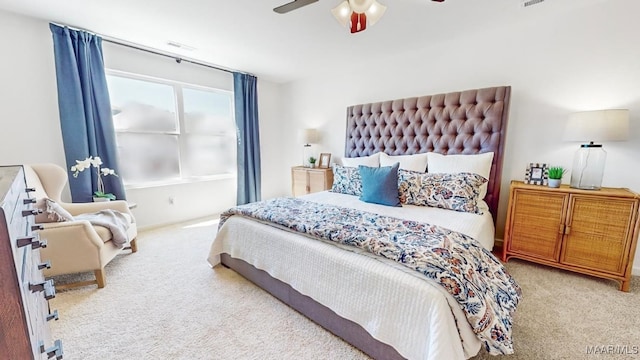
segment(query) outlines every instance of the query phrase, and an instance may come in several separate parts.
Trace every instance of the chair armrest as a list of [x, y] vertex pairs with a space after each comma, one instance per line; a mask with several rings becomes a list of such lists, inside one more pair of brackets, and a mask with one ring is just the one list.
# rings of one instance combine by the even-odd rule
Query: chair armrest
[[42, 229], [37, 231], [41, 239], [46, 240], [51, 243], [66, 243], [70, 246], [78, 247], [79, 243], [89, 244], [98, 249], [104, 246], [104, 243], [88, 220], [79, 220], [77, 221], [43, 223], [41, 223]]
[[91, 213], [97, 212], [101, 210], [109, 209], [117, 211], [128, 214], [133, 218], [133, 215], [130, 210], [126, 201], [122, 200], [118, 200], [114, 201], [100, 202], [78, 203], [58, 203], [72, 215], [75, 216], [80, 214]]

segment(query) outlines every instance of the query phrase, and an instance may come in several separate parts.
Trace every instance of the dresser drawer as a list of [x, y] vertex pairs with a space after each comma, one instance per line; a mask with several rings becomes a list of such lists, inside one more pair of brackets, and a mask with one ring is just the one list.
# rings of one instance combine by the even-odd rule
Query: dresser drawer
[[32, 230], [35, 220], [32, 203], [29, 199], [22, 167], [0, 167], [0, 273], [2, 277], [0, 284], [0, 334], [0, 359], [48, 359], [52, 356], [62, 358], [62, 345], [60, 341], [53, 342], [47, 322], [49, 312], [48, 299], [56, 295], [52, 282], [45, 281], [41, 268], [40, 249], [44, 244]]

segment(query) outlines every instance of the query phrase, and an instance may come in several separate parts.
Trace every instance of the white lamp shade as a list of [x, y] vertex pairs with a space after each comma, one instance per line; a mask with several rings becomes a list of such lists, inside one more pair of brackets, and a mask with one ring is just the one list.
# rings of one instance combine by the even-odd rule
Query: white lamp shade
[[595, 141], [599, 142], [608, 141], [624, 141], [628, 139], [629, 127], [629, 110], [623, 109], [614, 109], [610, 110], [602, 110], [571, 113], [566, 124], [563, 139], [566, 141]]
[[348, 0], [350, 7], [354, 12], [359, 13], [365, 13], [371, 6], [374, 2], [376, 0]]
[[383, 15], [386, 11], [387, 7], [381, 4], [374, 0], [369, 9], [365, 12], [370, 25], [374, 25]]
[[342, 26], [346, 27], [349, 23], [350, 19], [350, 16], [352, 12], [351, 8], [349, 5], [348, 1], [345, 0], [337, 6], [331, 10], [331, 11], [334, 16]]
[[304, 129], [302, 132], [302, 141], [306, 144], [314, 144], [318, 142], [319, 138], [319, 132], [315, 129]]

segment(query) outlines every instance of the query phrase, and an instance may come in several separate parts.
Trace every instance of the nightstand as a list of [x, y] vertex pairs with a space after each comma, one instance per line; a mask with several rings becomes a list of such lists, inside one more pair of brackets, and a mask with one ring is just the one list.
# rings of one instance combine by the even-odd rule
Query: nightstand
[[632, 266], [638, 239], [640, 196], [628, 189], [616, 188], [602, 188], [598, 190], [582, 190], [563, 185], [559, 188], [525, 184], [519, 181], [512, 181], [506, 222], [502, 260], [506, 261], [513, 257], [572, 271], [619, 281], [621, 291], [629, 291]]
[[298, 196], [307, 194], [331, 189], [333, 182], [333, 173], [331, 168], [309, 168], [301, 166], [296, 166], [291, 168], [292, 184], [292, 190], [293, 196]]

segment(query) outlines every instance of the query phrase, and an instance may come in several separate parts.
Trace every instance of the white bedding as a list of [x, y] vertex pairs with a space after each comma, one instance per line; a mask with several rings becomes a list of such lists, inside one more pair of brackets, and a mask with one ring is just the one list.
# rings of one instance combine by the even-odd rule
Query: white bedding
[[[312, 241], [307, 237], [239, 216], [233, 216], [227, 220], [213, 241], [208, 261], [213, 267], [219, 263], [219, 253], [225, 253], [245, 261], [290, 285], [299, 292], [330, 308], [340, 316], [358, 323], [375, 338], [394, 347], [401, 355], [409, 359], [460, 359], [472, 357], [479, 351], [481, 343], [473, 332], [457, 302], [439, 285], [433, 284], [421, 274], [392, 261], [376, 257], [352, 247], [338, 245], [320, 240]], [[440, 225], [471, 236], [481, 238], [484, 246], [491, 249], [493, 245], [493, 223], [488, 212], [483, 216], [446, 210], [412, 206], [396, 208], [360, 202], [355, 196], [326, 192], [303, 196], [308, 200], [345, 206]]]

